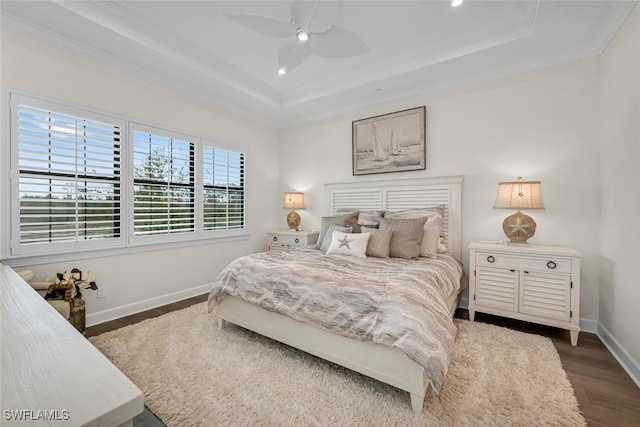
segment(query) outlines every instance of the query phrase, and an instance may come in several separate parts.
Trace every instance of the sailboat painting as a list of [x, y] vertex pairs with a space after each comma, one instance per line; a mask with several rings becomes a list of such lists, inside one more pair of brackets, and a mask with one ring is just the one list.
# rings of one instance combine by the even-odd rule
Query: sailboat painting
[[426, 127], [426, 106], [415, 108], [359, 120], [352, 122], [353, 168], [353, 175], [359, 175], [405, 171], [426, 169], [426, 145], [425, 141]]

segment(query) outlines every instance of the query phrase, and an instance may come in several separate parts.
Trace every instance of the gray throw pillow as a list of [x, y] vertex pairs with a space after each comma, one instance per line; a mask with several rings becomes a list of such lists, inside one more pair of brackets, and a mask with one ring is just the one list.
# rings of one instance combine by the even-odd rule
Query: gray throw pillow
[[390, 246], [390, 257], [409, 259], [414, 259], [420, 257], [421, 247], [421, 243], [423, 235], [423, 228], [427, 218], [408, 219], [390, 218], [382, 218], [380, 225], [380, 230], [389, 230], [393, 231]]
[[357, 209], [346, 208], [336, 209], [336, 215], [341, 216], [350, 215], [345, 221], [344, 226], [351, 226], [353, 233], [360, 233], [360, 226], [358, 220], [361, 212]]
[[392, 230], [380, 230], [376, 228], [361, 226], [362, 233], [371, 233], [367, 248], [367, 256], [381, 258], [389, 258], [391, 240], [393, 232]]
[[333, 216], [326, 216], [321, 218], [321, 224], [319, 236], [319, 239], [317, 243], [316, 248], [321, 248], [325, 236], [328, 229], [330, 225], [348, 226], [352, 226], [357, 223], [359, 213], [360, 212], [356, 211], [351, 213], [343, 215]]
[[344, 227], [337, 225], [333, 224], [329, 226], [329, 227], [322, 241], [320, 248], [321, 251], [326, 253], [330, 246], [332, 241], [333, 232], [338, 231], [346, 233], [352, 233], [352, 227]]

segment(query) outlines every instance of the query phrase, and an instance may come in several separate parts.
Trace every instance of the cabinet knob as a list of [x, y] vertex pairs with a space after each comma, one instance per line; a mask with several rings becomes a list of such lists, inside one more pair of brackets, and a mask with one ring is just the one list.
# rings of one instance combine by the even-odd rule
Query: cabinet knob
[[494, 257], [490, 255], [490, 256], [487, 257], [487, 261], [490, 263], [491, 263], [495, 262], [495, 258]]
[[273, 236], [273, 241], [276, 242], [277, 240], [277, 236]]
[[557, 266], [557, 265], [554, 261], [550, 261], [547, 263], [547, 267], [551, 269], [555, 269]]
[[295, 241], [295, 243], [299, 243], [300, 242], [299, 238], [296, 238]]

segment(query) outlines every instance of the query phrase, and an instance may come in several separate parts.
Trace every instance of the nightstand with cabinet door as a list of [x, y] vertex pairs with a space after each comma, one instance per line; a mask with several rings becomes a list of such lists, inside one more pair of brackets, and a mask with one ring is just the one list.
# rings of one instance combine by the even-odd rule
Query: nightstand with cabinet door
[[525, 246], [478, 242], [473, 242], [469, 245], [470, 253], [469, 316], [472, 322], [476, 312], [480, 312], [522, 320], [569, 330], [573, 347], [577, 345], [579, 330], [580, 278], [580, 266], [581, 254], [574, 249], [565, 247], [531, 245]]
[[319, 234], [319, 231], [298, 231], [298, 232], [286, 230], [274, 230], [268, 232], [267, 245], [267, 250], [284, 250], [312, 245], [317, 243]]

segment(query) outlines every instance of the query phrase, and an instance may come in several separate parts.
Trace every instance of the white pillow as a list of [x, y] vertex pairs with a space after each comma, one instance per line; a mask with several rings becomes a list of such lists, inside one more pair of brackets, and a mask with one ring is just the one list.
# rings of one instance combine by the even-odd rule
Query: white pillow
[[319, 249], [326, 253], [326, 252], [330, 246], [332, 240], [332, 236], [334, 231], [339, 231], [347, 233], [353, 232], [352, 227], [343, 227], [338, 225], [332, 224], [329, 228], [325, 234], [322, 244]]
[[368, 243], [371, 233], [346, 233], [338, 231], [334, 231], [332, 237], [331, 245], [330, 246], [326, 253], [327, 255], [332, 254], [339, 254], [353, 256], [361, 258], [366, 258], [366, 252]]

